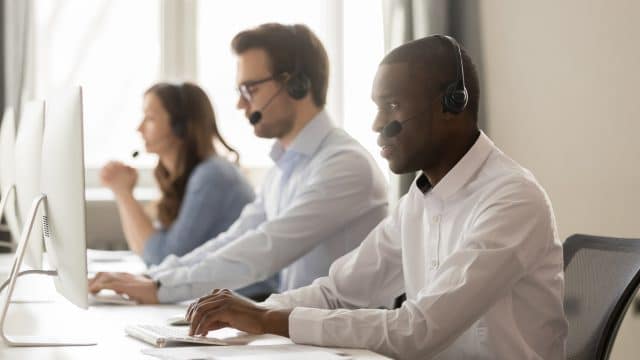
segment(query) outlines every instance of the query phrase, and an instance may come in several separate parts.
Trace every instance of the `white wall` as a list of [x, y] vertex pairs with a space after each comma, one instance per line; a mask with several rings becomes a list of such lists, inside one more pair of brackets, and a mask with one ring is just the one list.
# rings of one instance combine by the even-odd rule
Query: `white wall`
[[[640, 1], [626, 0], [506, 1], [487, 0], [474, 4], [479, 10], [482, 57], [479, 61], [482, 65], [486, 128], [493, 139], [503, 150], [532, 171], [547, 190], [555, 207], [560, 234], [564, 238], [575, 232], [640, 238], [640, 144], [637, 140], [640, 129], [640, 44]], [[640, 350], [637, 340], [640, 317], [630, 310], [623, 323], [613, 350], [612, 359], [636, 359]]]
[[640, 1], [626, 0], [607, 1], [566, 0], [508, 1], [486, 0], [477, 3], [480, 19], [480, 40], [482, 44], [482, 67], [486, 128], [490, 135], [503, 150], [533, 172], [549, 193], [555, 209], [560, 233], [563, 238], [575, 232], [640, 238], [640, 144], [637, 140], [640, 128]]

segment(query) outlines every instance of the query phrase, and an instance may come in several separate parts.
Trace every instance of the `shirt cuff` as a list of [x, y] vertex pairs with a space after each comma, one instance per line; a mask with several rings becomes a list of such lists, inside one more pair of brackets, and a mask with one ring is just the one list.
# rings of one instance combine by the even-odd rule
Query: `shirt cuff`
[[323, 335], [323, 321], [329, 314], [332, 310], [301, 307], [296, 307], [291, 313], [289, 317], [289, 336], [294, 343], [303, 344], [322, 345]]
[[191, 285], [186, 281], [177, 282], [176, 279], [183, 269], [174, 269], [157, 273], [150, 277], [155, 281], [159, 281], [161, 285], [157, 292], [158, 301], [161, 303], [173, 303], [193, 298], [191, 295], [192, 292]]

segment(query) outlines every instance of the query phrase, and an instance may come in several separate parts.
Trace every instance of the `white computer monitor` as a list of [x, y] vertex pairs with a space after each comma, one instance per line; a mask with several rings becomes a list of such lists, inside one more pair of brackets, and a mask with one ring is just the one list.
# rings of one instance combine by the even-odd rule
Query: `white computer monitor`
[[14, 242], [18, 241], [20, 234], [20, 230], [16, 214], [15, 183], [15, 116], [13, 108], [10, 107], [5, 110], [0, 128], [0, 193], [2, 198], [0, 200], [0, 217], [4, 216], [6, 222], [9, 227], [11, 236]]
[[[55, 272], [54, 283], [58, 292], [72, 303], [82, 308], [88, 308], [88, 294], [86, 241], [84, 168], [82, 106], [82, 91], [79, 86], [68, 91], [59, 92], [56, 97], [47, 101], [45, 112], [45, 124], [42, 142], [41, 195], [34, 199], [19, 242], [14, 264], [12, 268], [8, 287], [2, 297], [0, 319], [0, 337], [8, 346], [49, 346], [72, 345], [93, 345], [94, 341], [83, 339], [57, 339], [50, 337], [38, 339], [33, 336], [22, 337], [10, 336], [4, 333], [4, 323], [10, 301], [30, 237], [33, 226], [42, 226], [49, 265]], [[35, 219], [40, 206], [43, 210], [42, 219]]]
[[[33, 200], [41, 194], [40, 181], [43, 131], [44, 127], [44, 101], [31, 101], [26, 104], [22, 113], [18, 131], [15, 142], [15, 157], [16, 161], [15, 174], [17, 209], [19, 223], [21, 229], [28, 221], [28, 213]], [[41, 269], [43, 254], [43, 238], [41, 226], [33, 226], [24, 259], [25, 264], [33, 269]], [[41, 208], [36, 216], [37, 220], [43, 216]]]
[[70, 91], [64, 92], [54, 100], [47, 102], [45, 126], [42, 145], [41, 191], [46, 196], [45, 213], [43, 220], [43, 230], [49, 266], [58, 270], [58, 275], [55, 279], [56, 289], [70, 301], [81, 308], [88, 308], [88, 285], [87, 278], [86, 239], [85, 173], [84, 160], [82, 104], [82, 91], [79, 86]]

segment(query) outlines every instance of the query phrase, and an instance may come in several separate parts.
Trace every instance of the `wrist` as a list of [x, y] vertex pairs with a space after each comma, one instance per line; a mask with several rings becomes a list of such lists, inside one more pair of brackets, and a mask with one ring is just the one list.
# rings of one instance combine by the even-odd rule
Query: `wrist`
[[112, 189], [113, 192], [116, 199], [117, 200], [128, 200], [133, 199], [133, 189], [123, 188], [121, 189]]
[[280, 309], [276, 310], [272, 309], [267, 309], [264, 313], [262, 317], [262, 323], [265, 334], [266, 333], [289, 337], [289, 317], [292, 310], [288, 309]]

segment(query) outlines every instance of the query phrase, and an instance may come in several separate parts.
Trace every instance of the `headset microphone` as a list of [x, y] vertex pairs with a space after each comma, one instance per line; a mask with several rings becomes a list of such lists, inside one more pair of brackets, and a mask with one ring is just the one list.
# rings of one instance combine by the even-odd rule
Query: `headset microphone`
[[401, 132], [402, 128], [402, 124], [398, 121], [397, 120], [393, 120], [385, 126], [384, 127], [381, 132], [384, 137], [389, 138], [396, 136], [397, 134]]
[[267, 102], [260, 110], [254, 111], [254, 112], [250, 114], [249, 119], [250, 124], [255, 126], [257, 124], [261, 121], [262, 117], [262, 111], [264, 111], [280, 93], [283, 90], [284, 86], [281, 86], [275, 94], [271, 96], [271, 97]]
[[397, 135], [401, 132], [403, 128], [403, 124], [412, 120], [424, 114], [428, 109], [426, 109], [410, 117], [403, 120], [404, 121], [394, 120], [390, 121], [387, 125], [384, 126], [380, 132], [384, 137], [389, 138], [393, 137]]
[[261, 119], [262, 115], [260, 111], [256, 111], [252, 113], [251, 113], [249, 117], [249, 121], [251, 125], [256, 125]]

